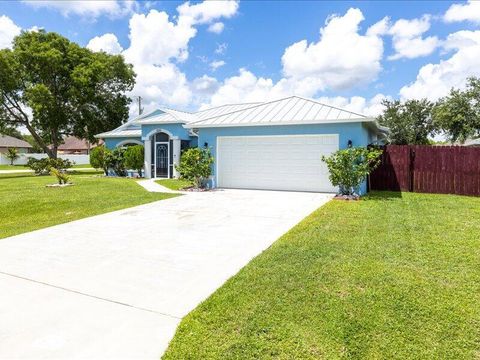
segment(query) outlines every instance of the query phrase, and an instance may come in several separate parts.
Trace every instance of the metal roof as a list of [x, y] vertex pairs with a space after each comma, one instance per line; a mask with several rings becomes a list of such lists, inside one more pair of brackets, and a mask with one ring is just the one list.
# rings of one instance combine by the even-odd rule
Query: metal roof
[[207, 119], [215, 116], [219, 116], [233, 112], [246, 109], [258, 105], [263, 104], [260, 102], [255, 102], [251, 103], [228, 104], [212, 108], [199, 111], [194, 114], [197, 121]]
[[140, 129], [136, 130], [118, 130], [116, 129], [109, 132], [106, 132], [95, 135], [96, 138], [104, 138], [125, 137], [136, 137], [140, 138], [141, 136], [141, 131]]
[[98, 134], [94, 137], [100, 138], [121, 137], [141, 137], [141, 130], [139, 126], [149, 124], [156, 124], [177, 123], [186, 124], [204, 119], [209, 118], [215, 115], [217, 116], [247, 108], [260, 104], [261, 103], [242, 103], [240, 104], [228, 104], [209, 109], [203, 110], [196, 113], [192, 113], [165, 108], [160, 108], [139, 116], [130, 120], [126, 123], [111, 131]]
[[15, 148], [32, 148], [32, 146], [27, 142], [23, 140], [13, 137], [5, 135], [0, 135], [0, 147]]
[[133, 123], [138, 124], [151, 124], [174, 123], [186, 123], [197, 120], [194, 115], [194, 114], [186, 112], [165, 108], [161, 109], [156, 110], [155, 114], [151, 115], [147, 117], [141, 117], [134, 120], [133, 119]]
[[326, 123], [341, 122], [364, 121], [368, 122], [375, 120], [364, 115], [341, 109], [312, 100], [297, 96], [293, 96], [281, 99], [259, 104], [225, 114], [214, 116], [194, 122], [188, 124], [187, 127], [193, 128], [206, 127], [233, 126], [277, 125]]
[[372, 122], [377, 129], [382, 132], [374, 118], [321, 103], [315, 100], [296, 96], [289, 97], [263, 103], [250, 103], [228, 104], [192, 113], [165, 108], [158, 109], [130, 120], [125, 124], [111, 131], [96, 135], [97, 138], [116, 137], [141, 137], [140, 125], [149, 124], [181, 123], [187, 128], [217, 127], [230, 126], [259, 126], [305, 124], [337, 123], [346, 122]]

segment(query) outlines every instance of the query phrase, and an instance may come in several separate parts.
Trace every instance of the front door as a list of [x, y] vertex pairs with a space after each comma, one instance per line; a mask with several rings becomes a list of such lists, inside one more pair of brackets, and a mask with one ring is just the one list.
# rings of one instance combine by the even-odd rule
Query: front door
[[156, 143], [155, 160], [155, 177], [165, 178], [169, 178], [169, 143]]

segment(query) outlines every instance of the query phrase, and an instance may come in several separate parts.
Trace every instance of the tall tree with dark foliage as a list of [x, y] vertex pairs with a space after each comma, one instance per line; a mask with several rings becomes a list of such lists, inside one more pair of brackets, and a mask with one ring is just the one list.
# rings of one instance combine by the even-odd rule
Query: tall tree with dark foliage
[[14, 128], [22, 126], [27, 129], [41, 148], [52, 158], [56, 158], [58, 147], [65, 136], [71, 135], [94, 141], [94, 134], [117, 127], [127, 120], [130, 99], [124, 94], [134, 88], [135, 74], [131, 65], [125, 63], [122, 55], [109, 55], [103, 52], [96, 53], [86, 49], [58, 34], [41, 30], [37, 32], [23, 32], [15, 38], [12, 49], [0, 49], [0, 128]]

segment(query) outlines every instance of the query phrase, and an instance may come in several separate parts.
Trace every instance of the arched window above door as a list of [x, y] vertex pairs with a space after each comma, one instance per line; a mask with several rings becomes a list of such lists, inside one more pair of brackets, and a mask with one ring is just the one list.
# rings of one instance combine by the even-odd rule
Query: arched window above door
[[153, 141], [158, 142], [168, 142], [169, 140], [169, 135], [165, 133], [161, 132], [157, 133], [156, 133], [154, 137], [155, 140]]

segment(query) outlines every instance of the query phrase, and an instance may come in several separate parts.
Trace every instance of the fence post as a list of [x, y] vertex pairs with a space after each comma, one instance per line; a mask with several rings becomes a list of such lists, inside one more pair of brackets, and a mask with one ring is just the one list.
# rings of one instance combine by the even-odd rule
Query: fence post
[[415, 150], [414, 146], [411, 146], [407, 145], [408, 149], [408, 155], [409, 183], [409, 187], [408, 191], [410, 192], [414, 192], [414, 183], [415, 155]]

